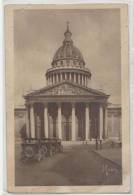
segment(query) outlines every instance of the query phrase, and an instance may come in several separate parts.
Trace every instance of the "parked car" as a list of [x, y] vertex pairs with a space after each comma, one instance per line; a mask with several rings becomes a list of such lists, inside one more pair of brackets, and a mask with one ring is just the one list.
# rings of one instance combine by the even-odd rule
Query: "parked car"
[[51, 157], [57, 153], [58, 152], [63, 152], [63, 147], [60, 139], [52, 138], [44, 138], [40, 139], [26, 138], [21, 145], [22, 146], [21, 159], [23, 162], [27, 160], [34, 160], [34, 159], [38, 161], [39, 162], [45, 157]]

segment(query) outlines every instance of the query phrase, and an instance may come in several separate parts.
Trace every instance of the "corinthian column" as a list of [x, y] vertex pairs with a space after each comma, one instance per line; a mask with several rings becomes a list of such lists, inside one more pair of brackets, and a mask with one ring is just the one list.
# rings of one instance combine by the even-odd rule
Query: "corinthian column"
[[76, 139], [75, 125], [76, 121], [75, 120], [75, 105], [76, 104], [72, 103], [72, 132], [71, 130], [72, 136], [72, 141], [75, 141]]
[[50, 81], [51, 85], [52, 85], [54, 81], [54, 78], [53, 73], [50, 78]]
[[88, 88], [88, 77], [86, 75], [86, 85]]
[[26, 130], [27, 138], [30, 138], [30, 128], [29, 121], [30, 123], [29, 118], [29, 108], [27, 104], [26, 106]]
[[35, 138], [35, 123], [34, 110], [33, 104], [31, 104], [30, 109], [30, 117], [31, 131], [31, 138]]
[[76, 74], [78, 73], [74, 73], [74, 81], [76, 84], [77, 80], [76, 79], [77, 75]]
[[44, 104], [44, 130], [45, 138], [48, 138], [48, 105], [46, 104]]
[[85, 85], [85, 75], [82, 76], [83, 80], [83, 85]]
[[60, 83], [62, 80], [62, 73], [60, 73]]
[[56, 82], [58, 83], [59, 82], [58, 79], [58, 73], [56, 73]]
[[88, 140], [89, 138], [89, 104], [87, 102], [85, 110], [85, 119], [86, 125], [86, 129], [85, 136], [86, 134], [85, 139]]
[[67, 80], [67, 73], [65, 71], [65, 80]]
[[62, 120], [61, 107], [61, 103], [59, 103], [58, 106], [58, 135], [59, 139], [62, 139]]
[[80, 84], [80, 74], [78, 72], [78, 84]]
[[107, 120], [108, 120], [107, 115], [107, 107], [105, 107], [105, 120], [104, 118], [105, 122], [105, 129], [104, 127], [105, 131], [105, 135], [104, 133], [105, 138], [108, 138], [108, 133]]
[[102, 140], [103, 136], [103, 108], [100, 104], [99, 120], [99, 139]]
[[71, 73], [69, 73], [69, 81], [73, 81], [71, 79]]

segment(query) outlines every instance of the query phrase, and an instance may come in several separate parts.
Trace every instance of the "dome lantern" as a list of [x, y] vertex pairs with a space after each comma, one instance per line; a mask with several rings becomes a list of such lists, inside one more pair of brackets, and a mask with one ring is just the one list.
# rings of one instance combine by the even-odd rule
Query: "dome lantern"
[[65, 38], [63, 42], [63, 44], [67, 42], [72, 42], [71, 38], [72, 34], [69, 29], [69, 22], [67, 22], [67, 29], [65, 33], [64, 34]]

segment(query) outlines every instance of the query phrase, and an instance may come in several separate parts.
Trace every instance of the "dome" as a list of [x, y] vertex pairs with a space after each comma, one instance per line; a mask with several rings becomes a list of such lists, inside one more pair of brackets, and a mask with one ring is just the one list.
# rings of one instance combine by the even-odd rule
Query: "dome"
[[89, 69], [85, 67], [85, 63], [82, 55], [79, 49], [73, 45], [73, 42], [71, 38], [72, 34], [69, 29], [68, 22], [67, 23], [67, 29], [65, 33], [64, 34], [65, 38], [62, 45], [56, 52], [53, 59], [51, 64], [52, 66], [51, 68], [47, 70], [46, 75], [47, 85], [55, 85], [56, 83], [69, 82], [82, 86], [86, 87], [91, 84], [90, 83], [91, 77], [91, 73]]
[[83, 67], [85, 64], [83, 57], [79, 49], [73, 45], [73, 42], [71, 38], [72, 34], [69, 29], [69, 27], [67, 24], [67, 29], [65, 33], [64, 34], [65, 38], [63, 42], [63, 44], [56, 52], [53, 59], [52, 64], [53, 67], [66, 66], [76, 66]]

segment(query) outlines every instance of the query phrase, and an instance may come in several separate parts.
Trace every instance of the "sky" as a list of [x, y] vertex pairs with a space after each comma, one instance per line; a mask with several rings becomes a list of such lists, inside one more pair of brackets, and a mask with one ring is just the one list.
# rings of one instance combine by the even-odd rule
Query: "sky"
[[120, 24], [120, 11], [117, 9], [104, 9], [68, 10], [67, 9], [61, 10], [41, 10], [35, 9], [31, 10], [19, 9], [14, 12], [14, 47], [15, 69], [15, 105], [17, 106], [24, 105], [24, 100], [23, 95], [29, 91], [41, 88], [46, 86], [45, 74], [48, 68], [51, 68], [51, 63], [57, 49], [61, 46], [64, 39], [64, 33], [66, 30], [66, 24], [68, 20], [70, 24], [70, 30], [72, 33], [72, 37], [74, 45], [79, 48], [84, 58], [87, 68], [89, 68], [92, 74], [91, 83], [93, 88], [98, 89], [102, 89], [105, 93], [110, 95], [109, 102], [116, 104], [121, 104], [121, 58]]

